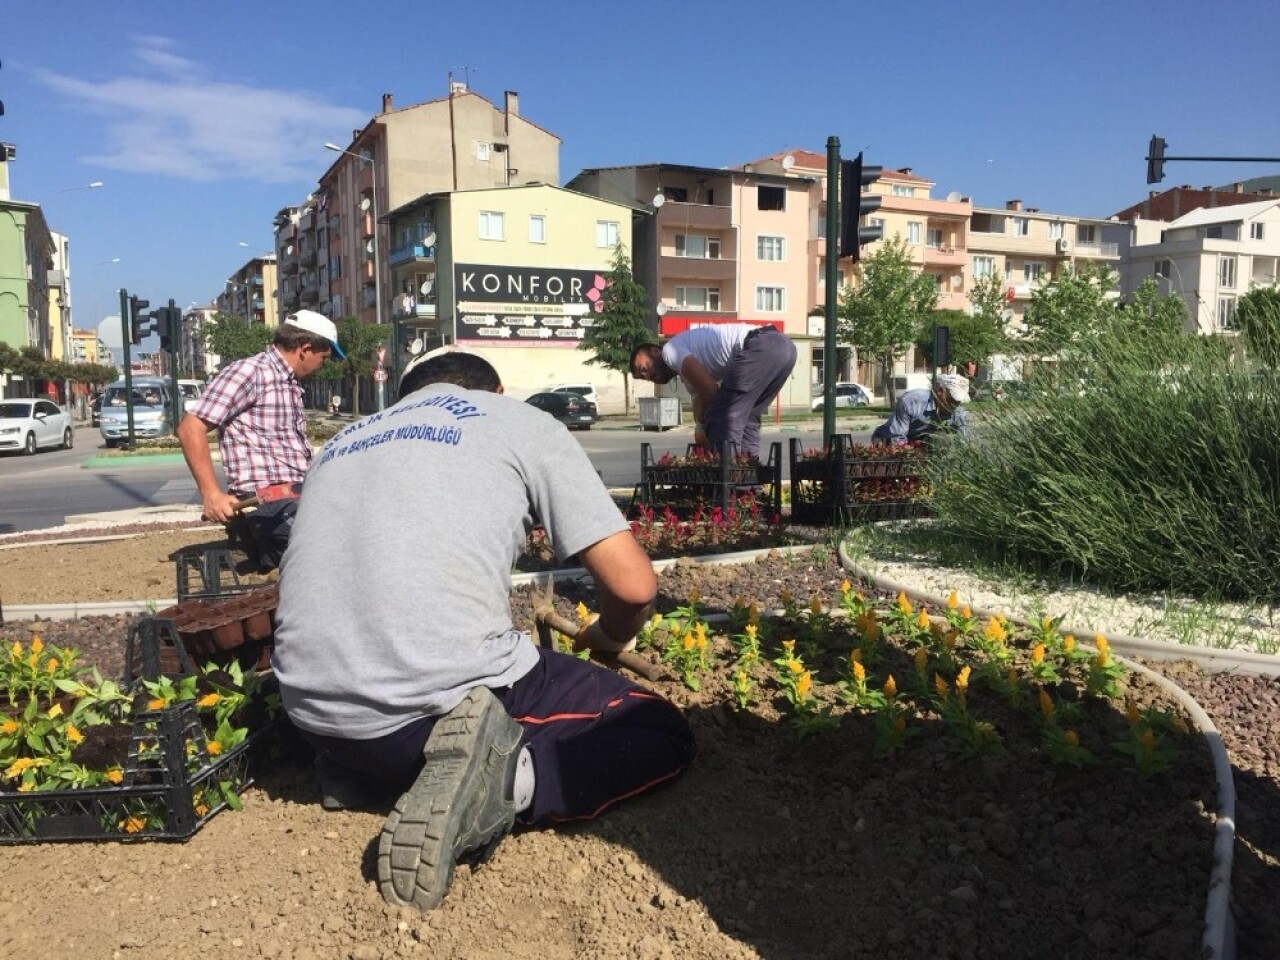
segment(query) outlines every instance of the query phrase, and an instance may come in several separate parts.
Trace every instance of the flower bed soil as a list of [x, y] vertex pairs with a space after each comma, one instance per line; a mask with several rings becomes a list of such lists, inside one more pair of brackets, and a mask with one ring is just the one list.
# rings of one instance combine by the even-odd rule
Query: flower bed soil
[[[324, 814], [307, 767], [286, 762], [260, 776], [241, 813], [224, 813], [183, 845], [49, 845], [9, 850], [0, 887], [0, 954], [7, 958], [124, 957], [145, 950], [289, 958], [494, 957], [953, 957], [1197, 957], [1209, 866], [1212, 783], [1205, 752], [1190, 746], [1174, 773], [1141, 780], [1121, 764], [1104, 777], [1030, 757], [1031, 745], [1015, 734], [1008, 755], [961, 760], [935, 723], [891, 758], [876, 757], [868, 721], [846, 721], [838, 731], [798, 740], [773, 697], [747, 715], [725, 705], [726, 672], [707, 677], [696, 695], [672, 679], [655, 687], [684, 706], [699, 737], [700, 757], [679, 784], [589, 824], [511, 837], [490, 864], [473, 874], [461, 869], [446, 905], [428, 917], [384, 905], [371, 878], [372, 844], [386, 811]], [[1279, 889], [1280, 799], [1274, 730], [1280, 721], [1280, 695], [1271, 680], [1199, 675], [1190, 665], [1167, 666], [1223, 727], [1240, 794], [1235, 894], [1244, 958], [1280, 956], [1280, 924], [1273, 907]], [[676, 609], [697, 588], [703, 613], [728, 612], [739, 596], [780, 607], [784, 588], [800, 600], [838, 597], [843, 573], [829, 550], [804, 556], [774, 556], [752, 564], [714, 567], [681, 563], [660, 576], [661, 609]], [[0, 636], [28, 642], [33, 631], [117, 675], [128, 617], [96, 617], [73, 621], [7, 623]], [[590, 592], [567, 582], [559, 587], [565, 611]], [[528, 598], [517, 590], [512, 609], [524, 619]], [[49, 890], [75, 891], [73, 908]]]

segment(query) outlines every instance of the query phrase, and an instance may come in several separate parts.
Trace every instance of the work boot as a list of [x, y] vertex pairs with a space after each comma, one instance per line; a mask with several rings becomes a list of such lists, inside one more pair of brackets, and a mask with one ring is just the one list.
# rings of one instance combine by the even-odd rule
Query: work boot
[[377, 864], [379, 886], [385, 900], [396, 905], [412, 904], [424, 912], [436, 908], [447, 894], [457, 862], [484, 863], [511, 829], [517, 812], [512, 790], [523, 731], [486, 687], [473, 688], [458, 706], [437, 721], [423, 749], [425, 765], [410, 789], [399, 799], [380, 833]]
[[372, 806], [389, 799], [391, 792], [385, 785], [375, 781], [367, 775], [321, 756], [316, 756], [315, 767], [320, 789], [322, 808], [327, 811], [338, 811]]

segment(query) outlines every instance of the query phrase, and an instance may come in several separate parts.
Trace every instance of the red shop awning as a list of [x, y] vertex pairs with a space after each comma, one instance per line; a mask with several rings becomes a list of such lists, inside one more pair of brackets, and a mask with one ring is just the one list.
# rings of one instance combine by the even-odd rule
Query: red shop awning
[[716, 316], [695, 313], [693, 314], [667, 314], [660, 317], [659, 332], [664, 337], [673, 336], [696, 327], [729, 324], [748, 324], [758, 326], [772, 326], [785, 333], [782, 321], [766, 320]]

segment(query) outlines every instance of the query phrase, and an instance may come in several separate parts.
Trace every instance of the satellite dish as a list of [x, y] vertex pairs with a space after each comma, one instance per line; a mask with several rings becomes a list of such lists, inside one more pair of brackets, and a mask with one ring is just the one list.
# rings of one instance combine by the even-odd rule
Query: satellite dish
[[962, 199], [962, 194], [957, 191], [953, 191], [947, 194], [946, 199], [949, 202], [960, 202]]
[[360, 202], [360, 209], [364, 211], [368, 210], [371, 205], [371, 199], [368, 197], [363, 197]]
[[423, 339], [419, 337], [413, 340], [408, 347], [409, 352], [415, 356], [421, 353], [424, 347]]
[[429, 247], [434, 247], [437, 242], [437, 236], [435, 232], [429, 232], [423, 239], [423, 245]]
[[434, 285], [434, 279], [428, 279], [422, 283], [420, 287], [420, 293], [423, 295], [428, 295], [432, 292]]
[[795, 159], [793, 155], [788, 154], [782, 158], [781, 164], [784, 170], [789, 170], [793, 168], [795, 164]]
[[660, 208], [665, 204], [666, 200], [665, 194], [660, 191], [652, 199], [651, 203], [654, 208]]
[[365, 247], [366, 251], [372, 254], [374, 251], [374, 243], [372, 239], [366, 242]]
[[658, 316], [664, 316], [668, 311], [668, 305], [664, 302], [659, 302], [655, 309]]

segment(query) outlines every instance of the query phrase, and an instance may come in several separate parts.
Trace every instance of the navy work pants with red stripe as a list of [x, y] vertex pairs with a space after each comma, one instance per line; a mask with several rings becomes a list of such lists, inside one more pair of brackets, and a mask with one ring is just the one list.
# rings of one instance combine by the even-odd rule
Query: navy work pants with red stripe
[[[525, 731], [524, 742], [533, 757], [536, 779], [533, 803], [518, 819], [527, 825], [595, 817], [618, 802], [675, 780], [694, 758], [695, 746], [691, 729], [680, 711], [667, 700], [608, 669], [539, 647], [540, 660], [531, 671], [511, 686], [492, 692]], [[360, 741], [317, 736], [308, 737], [325, 757], [404, 790], [421, 769], [423, 748], [437, 717], [419, 719], [384, 737]]]

